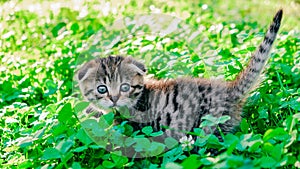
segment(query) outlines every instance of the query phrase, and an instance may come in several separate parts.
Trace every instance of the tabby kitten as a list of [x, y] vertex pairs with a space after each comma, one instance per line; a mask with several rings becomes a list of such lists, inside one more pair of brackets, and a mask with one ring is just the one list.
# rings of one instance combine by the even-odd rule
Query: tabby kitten
[[[282, 15], [282, 10], [279, 10], [273, 19], [273, 22], [266, 33], [263, 41], [253, 55], [248, 65], [238, 76], [235, 81], [226, 82], [215, 80], [209, 80], [198, 78], [183, 78], [164, 80], [157, 80], [153, 79], [149, 80], [144, 79], [146, 70], [144, 65], [130, 57], [112, 56], [105, 58], [97, 58], [86, 63], [78, 72], [77, 76], [81, 92], [87, 100], [92, 102], [93, 106], [104, 109], [123, 106], [127, 106], [132, 117], [128, 121], [133, 121], [137, 129], [150, 124], [156, 131], [163, 130], [166, 136], [171, 136], [178, 139], [186, 135], [183, 131], [190, 131], [194, 128], [199, 127], [202, 117], [209, 114], [215, 117], [219, 117], [223, 115], [227, 115], [231, 117], [226, 123], [219, 126], [224, 133], [232, 131], [233, 127], [239, 124], [242, 105], [247, 93], [253, 88], [267, 60], [270, 50], [280, 26]], [[171, 129], [166, 129], [162, 126], [167, 126]], [[212, 128], [216, 134], [216, 127]], [[207, 132], [210, 132], [207, 128], [203, 129]], [[92, 111], [90, 107], [88, 111]]]

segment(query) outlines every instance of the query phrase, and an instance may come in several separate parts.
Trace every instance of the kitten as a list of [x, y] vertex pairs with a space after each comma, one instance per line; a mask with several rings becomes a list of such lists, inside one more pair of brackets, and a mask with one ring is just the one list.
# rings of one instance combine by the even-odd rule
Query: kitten
[[[199, 127], [202, 117], [209, 114], [215, 117], [219, 117], [223, 115], [227, 115], [231, 117], [227, 122], [219, 126], [224, 133], [231, 132], [234, 126], [238, 125], [241, 119], [241, 109], [247, 93], [251, 91], [256, 83], [261, 72], [267, 60], [270, 50], [280, 26], [282, 15], [282, 10], [279, 10], [273, 19], [273, 22], [266, 33], [263, 41], [253, 55], [248, 65], [238, 76], [234, 81], [227, 82], [197, 78], [183, 78], [164, 80], [157, 80], [153, 79], [149, 80], [144, 79], [146, 70], [144, 65], [130, 57], [112, 56], [105, 58], [97, 58], [86, 63], [78, 72], [77, 76], [81, 92], [87, 100], [92, 102], [94, 107], [98, 107], [104, 109], [116, 107], [127, 106], [132, 117], [128, 120], [134, 121], [137, 129], [150, 124], [156, 131], [163, 130], [165, 135], [178, 139], [186, 135], [183, 131], [192, 131], [193, 128]], [[213, 127], [214, 132], [217, 133], [216, 127]], [[204, 128], [205, 132], [209, 132], [208, 128]], [[166, 129], [162, 126], [167, 126], [171, 129]], [[90, 107], [88, 112], [92, 110]]]

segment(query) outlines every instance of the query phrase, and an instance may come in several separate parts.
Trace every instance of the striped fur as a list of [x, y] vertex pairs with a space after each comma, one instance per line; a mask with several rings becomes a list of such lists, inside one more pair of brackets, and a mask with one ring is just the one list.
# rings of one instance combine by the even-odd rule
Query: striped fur
[[[239, 124], [241, 118], [240, 115], [242, 105], [242, 101], [255, 84], [267, 60], [270, 50], [280, 26], [282, 15], [282, 10], [279, 10], [275, 16], [271, 25], [267, 32], [263, 41], [253, 55], [247, 67], [241, 72], [236, 80], [231, 82], [227, 82], [208, 80], [197, 78], [183, 78], [168, 80], [144, 80], [144, 76], [146, 72], [144, 65], [137, 61], [129, 57], [113, 56], [91, 60], [82, 67], [77, 74], [80, 88], [82, 93], [87, 100], [92, 102], [95, 107], [99, 107], [103, 109], [121, 106], [128, 106], [132, 116], [131, 121], [135, 122], [138, 129], [146, 125], [151, 125], [156, 131], [163, 130], [167, 136], [171, 136], [178, 139], [185, 135], [184, 131], [190, 131], [194, 128], [199, 126], [204, 115], [210, 114], [216, 117], [224, 115], [228, 115], [232, 118], [224, 124], [220, 126], [224, 133], [232, 131], [233, 127]], [[167, 130], [162, 126], [167, 126], [173, 130]], [[206, 128], [205, 132], [210, 132]]]

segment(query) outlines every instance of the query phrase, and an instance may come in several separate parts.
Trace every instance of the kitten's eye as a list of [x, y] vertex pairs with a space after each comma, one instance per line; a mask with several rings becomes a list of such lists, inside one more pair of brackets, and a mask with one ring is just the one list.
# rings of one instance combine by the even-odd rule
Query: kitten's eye
[[130, 85], [127, 83], [125, 83], [120, 86], [120, 90], [123, 92], [126, 92], [130, 90]]
[[103, 94], [107, 92], [107, 87], [105, 85], [101, 85], [97, 87], [97, 91], [101, 94]]

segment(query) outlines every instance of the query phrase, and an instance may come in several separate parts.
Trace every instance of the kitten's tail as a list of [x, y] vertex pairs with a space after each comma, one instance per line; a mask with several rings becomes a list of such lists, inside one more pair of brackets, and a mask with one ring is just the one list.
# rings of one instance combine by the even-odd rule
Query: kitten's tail
[[254, 54], [253, 54], [248, 66], [239, 74], [236, 80], [230, 83], [230, 86], [232, 90], [231, 92], [231, 96], [236, 99], [240, 99], [248, 92], [253, 88], [256, 83], [261, 72], [265, 64], [269, 57], [269, 53], [273, 43], [275, 39], [280, 26], [283, 12], [281, 8], [276, 14], [273, 19], [273, 21], [268, 30], [265, 36], [263, 41], [256, 50]]

